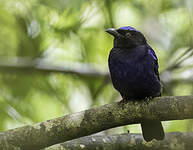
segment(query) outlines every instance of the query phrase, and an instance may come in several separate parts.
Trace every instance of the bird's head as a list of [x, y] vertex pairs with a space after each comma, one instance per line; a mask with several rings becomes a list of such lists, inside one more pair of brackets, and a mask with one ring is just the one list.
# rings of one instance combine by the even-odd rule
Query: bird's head
[[125, 46], [125, 48], [129, 47], [133, 47], [145, 44], [146, 42], [146, 40], [143, 34], [139, 31], [134, 28], [129, 26], [124, 26], [126, 27], [117, 28], [119, 29], [111, 28], [107, 29], [106, 32], [114, 36], [114, 47], [124, 48]]

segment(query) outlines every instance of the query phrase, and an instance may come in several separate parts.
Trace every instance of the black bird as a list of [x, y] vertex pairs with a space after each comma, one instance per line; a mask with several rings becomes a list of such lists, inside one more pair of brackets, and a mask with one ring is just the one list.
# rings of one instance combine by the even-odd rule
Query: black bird
[[[127, 27], [122, 27], [117, 29], [111, 28], [107, 29], [106, 32], [114, 36], [114, 45], [110, 53], [108, 61], [111, 78], [114, 88], [119, 91], [124, 101], [125, 100], [133, 100], [131, 99], [139, 100], [161, 96], [161, 86], [158, 69], [158, 60], [156, 55], [154, 51], [148, 44], [144, 36], [141, 32], [130, 26], [125, 26]], [[159, 140], [163, 140], [165, 135], [163, 129], [161, 122], [158, 120], [143, 120], [141, 123], [142, 130], [144, 139], [147, 141], [151, 141], [153, 139]]]

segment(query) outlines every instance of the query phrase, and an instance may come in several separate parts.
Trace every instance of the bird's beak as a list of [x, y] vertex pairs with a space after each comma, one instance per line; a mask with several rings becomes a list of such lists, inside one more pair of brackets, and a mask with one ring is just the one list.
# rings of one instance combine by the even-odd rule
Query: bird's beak
[[106, 30], [106, 32], [114, 36], [115, 37], [119, 37], [120, 36], [120, 32], [119, 34], [116, 29], [112, 28], [110, 28]]

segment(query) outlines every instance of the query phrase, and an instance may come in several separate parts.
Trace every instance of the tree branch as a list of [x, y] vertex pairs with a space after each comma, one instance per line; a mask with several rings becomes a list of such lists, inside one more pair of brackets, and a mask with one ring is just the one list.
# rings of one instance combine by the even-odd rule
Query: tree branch
[[0, 71], [9, 71], [7, 72], [14, 71], [25, 71], [29, 73], [29, 71], [37, 71], [49, 73], [50, 72], [54, 72], [70, 74], [74, 74], [82, 76], [95, 77], [107, 77], [109, 76], [107, 72], [100, 70], [94, 69], [92, 65], [81, 63], [62, 63], [56, 64], [50, 63], [47, 61], [43, 59], [39, 58], [34, 59], [30, 58], [22, 57], [11, 57], [5, 58], [7, 57], [1, 57], [0, 62]]
[[80, 149], [89, 150], [127, 150], [131, 149], [136, 150], [191, 150], [193, 146], [193, 133], [181, 133], [178, 132], [174, 133], [166, 133], [165, 139], [162, 141], [158, 141], [154, 140], [150, 142], [146, 142], [143, 140], [143, 136], [140, 134], [135, 134], [131, 133], [127, 134], [120, 134], [107, 136], [105, 135], [96, 135], [84, 137], [77, 139], [65, 142], [66, 143], [57, 144], [53, 146], [43, 149], [46, 150], [82, 150]]
[[69, 140], [99, 132], [111, 128], [131, 124], [139, 123], [145, 119], [171, 120], [175, 120], [188, 119], [193, 118], [193, 96], [181, 96], [175, 97], [172, 96], [168, 97], [159, 97], [155, 98], [147, 103], [147, 100], [138, 102], [136, 101], [119, 102], [105, 105], [100, 107], [68, 115], [58, 118], [33, 125], [29, 125], [15, 129], [0, 133], [0, 149], [2, 149], [6, 146], [7, 150], [14, 149], [9, 147], [14, 145], [14, 146], [29, 150], [42, 148]]

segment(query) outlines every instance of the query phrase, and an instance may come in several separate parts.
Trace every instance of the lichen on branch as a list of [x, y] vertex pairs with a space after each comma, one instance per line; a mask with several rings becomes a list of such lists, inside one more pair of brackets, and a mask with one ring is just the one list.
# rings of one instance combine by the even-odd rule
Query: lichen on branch
[[102, 131], [108, 129], [115, 127], [126, 125], [139, 123], [145, 119], [155, 119], [163, 121], [166, 120], [174, 120], [189, 119], [193, 118], [193, 96], [171, 96], [167, 97], [158, 97], [153, 99], [149, 101], [131, 101], [117, 102], [109, 104], [104, 105], [97, 108], [93, 108], [91, 109], [57, 118], [33, 125], [29, 125], [22, 127], [10, 130], [0, 133], [0, 150], [7, 146], [7, 150], [14, 149], [9, 147], [13, 146], [29, 150], [43, 148], [52, 145], [70, 140]]

